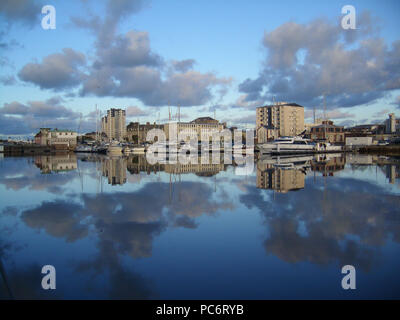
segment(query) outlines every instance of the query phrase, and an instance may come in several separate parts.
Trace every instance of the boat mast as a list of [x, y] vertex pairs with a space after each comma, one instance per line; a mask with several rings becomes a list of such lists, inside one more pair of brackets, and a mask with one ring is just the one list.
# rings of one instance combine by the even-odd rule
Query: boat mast
[[325, 93], [323, 94], [324, 108], [324, 138], [326, 141], [326, 121], [327, 123], [326, 114], [326, 102]]

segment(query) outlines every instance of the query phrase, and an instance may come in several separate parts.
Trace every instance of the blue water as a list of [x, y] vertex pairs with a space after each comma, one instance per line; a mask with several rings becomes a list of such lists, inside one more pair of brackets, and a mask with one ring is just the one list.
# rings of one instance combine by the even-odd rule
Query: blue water
[[[0, 298], [31, 299], [341, 299], [400, 299], [400, 163], [398, 159], [369, 156], [339, 156], [326, 159], [312, 159], [290, 168], [276, 167], [277, 159], [264, 159], [255, 164], [254, 171], [247, 176], [235, 175], [235, 167], [220, 165], [210, 168], [195, 167], [183, 170], [172, 166], [149, 167], [143, 157], [113, 158], [72, 154], [68, 155], [0, 158], [0, 258], [3, 269], [0, 280]], [[341, 267], [352, 264], [356, 270], [356, 290], [344, 290], [341, 286]], [[56, 269], [56, 290], [42, 290], [41, 267], [52, 264]]]

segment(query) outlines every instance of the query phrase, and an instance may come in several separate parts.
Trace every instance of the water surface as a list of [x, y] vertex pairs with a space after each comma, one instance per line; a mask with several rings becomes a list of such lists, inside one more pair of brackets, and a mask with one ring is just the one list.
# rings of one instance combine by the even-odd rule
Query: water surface
[[[0, 158], [0, 257], [1, 263], [0, 298], [36, 299], [263, 299], [400, 298], [400, 200], [399, 159], [360, 155], [337, 155], [284, 159], [266, 158], [258, 161], [252, 173], [244, 176], [235, 174], [235, 167], [224, 165], [149, 165], [143, 156], [117, 157], [66, 154], [50, 156]], [[41, 285], [41, 267], [50, 264], [56, 268], [57, 290], [42, 290]], [[356, 290], [343, 290], [341, 286], [341, 267], [352, 264], [357, 270]]]

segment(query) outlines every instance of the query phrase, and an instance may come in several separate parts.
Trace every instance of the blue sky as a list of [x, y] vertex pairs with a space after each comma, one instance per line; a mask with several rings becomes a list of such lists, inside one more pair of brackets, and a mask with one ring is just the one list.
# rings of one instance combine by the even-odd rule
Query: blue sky
[[[306, 106], [306, 115], [310, 115], [312, 108], [321, 109], [321, 94], [328, 91], [328, 114], [335, 122], [347, 125], [381, 121], [387, 117], [387, 113], [399, 111], [400, 95], [399, 63], [400, 47], [398, 34], [400, 6], [399, 1], [287, 1], [159, 1], [48, 1], [44, 2], [22, 0], [18, 1], [3, 1], [0, 7], [1, 34], [0, 135], [26, 134], [45, 124], [63, 127], [76, 126], [82, 112], [84, 130], [92, 130], [94, 121], [89, 115], [97, 105], [103, 111], [111, 107], [129, 108], [130, 120], [150, 121], [165, 120], [168, 116], [168, 100], [174, 111], [179, 103], [185, 121], [200, 116], [212, 116], [215, 108], [217, 118], [242, 127], [253, 127], [255, 122], [255, 109], [257, 105], [270, 103], [273, 95], [276, 100], [296, 102]], [[349, 3], [356, 8], [357, 30], [346, 30], [354, 33], [353, 40], [344, 43], [345, 30], [340, 30], [341, 8]], [[56, 30], [41, 29], [41, 7], [47, 3], [56, 8]], [[135, 55], [139, 50], [138, 58], [132, 60], [121, 53], [129, 42], [132, 46], [127, 55]], [[68, 65], [68, 72], [61, 68], [60, 74], [48, 67], [58, 63]], [[173, 62], [186, 61], [189, 66], [179, 71]], [[58, 53], [52, 63], [46, 64], [45, 58]], [[95, 16], [103, 28], [101, 32], [99, 25], [90, 24]], [[112, 33], [104, 26], [115, 23], [115, 29]], [[352, 75], [345, 74], [335, 63], [339, 64]], [[292, 54], [299, 59], [289, 62]], [[372, 65], [371, 70], [364, 71], [366, 65]], [[100, 38], [110, 32], [108, 40]], [[140, 51], [143, 42], [146, 50]], [[66, 53], [65, 48], [74, 50]]]

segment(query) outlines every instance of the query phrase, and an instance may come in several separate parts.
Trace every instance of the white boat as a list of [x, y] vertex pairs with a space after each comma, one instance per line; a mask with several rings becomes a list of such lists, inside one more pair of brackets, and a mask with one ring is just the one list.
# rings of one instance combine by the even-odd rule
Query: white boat
[[107, 154], [108, 153], [111, 155], [122, 155], [123, 150], [123, 146], [118, 142], [111, 142], [107, 150]]
[[75, 152], [81, 152], [88, 153], [93, 152], [93, 150], [92, 146], [86, 145], [78, 145], [75, 150]]
[[316, 149], [316, 145], [308, 139], [305, 139], [301, 137], [281, 137], [269, 143], [259, 144], [258, 146], [261, 155], [270, 154], [280, 154], [309, 153], [313, 153]]

